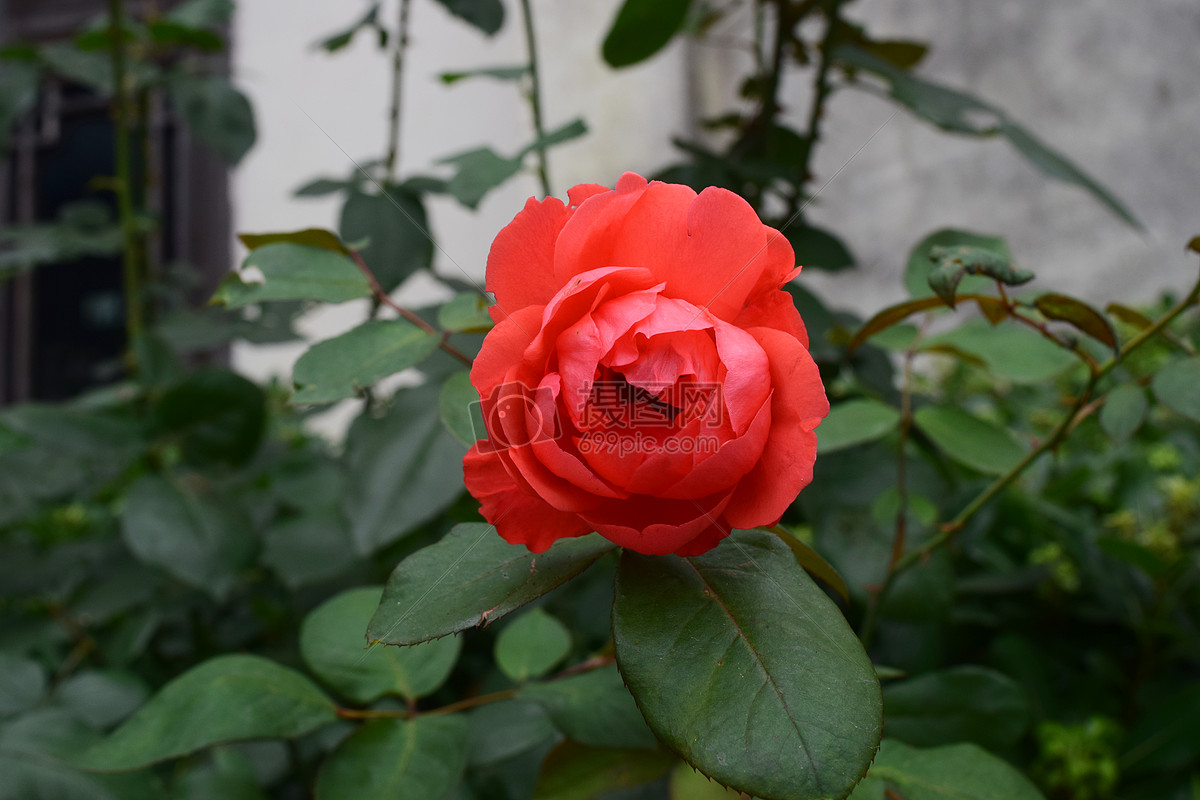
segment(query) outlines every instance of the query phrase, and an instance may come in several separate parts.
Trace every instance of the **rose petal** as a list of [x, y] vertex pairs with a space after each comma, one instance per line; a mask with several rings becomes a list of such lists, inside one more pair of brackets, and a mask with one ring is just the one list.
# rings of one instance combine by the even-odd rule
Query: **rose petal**
[[[649, 555], [662, 555], [675, 553], [698, 537], [710, 534], [709, 529], [720, 524], [722, 511], [730, 498], [728, 494], [722, 496], [682, 501], [636, 496], [618, 505], [579, 515], [606, 538], [618, 545]], [[656, 520], [642, 529], [629, 526], [629, 521]]]
[[521, 212], [496, 236], [488, 255], [486, 271], [486, 289], [495, 295], [497, 304], [488, 311], [497, 323], [528, 305], [545, 305], [562, 284], [554, 281], [553, 259], [556, 241], [571, 213], [560, 199], [550, 198], [540, 202], [530, 198]]

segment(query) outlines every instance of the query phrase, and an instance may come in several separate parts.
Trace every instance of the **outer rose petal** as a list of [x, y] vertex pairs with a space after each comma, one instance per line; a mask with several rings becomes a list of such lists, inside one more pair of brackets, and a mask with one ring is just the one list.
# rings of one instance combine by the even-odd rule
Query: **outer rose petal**
[[520, 309], [501, 320], [487, 335], [484, 346], [474, 360], [470, 373], [470, 380], [485, 403], [493, 389], [507, 379], [514, 365], [520, 361], [521, 355], [531, 342], [541, 326], [542, 309], [539, 305]]
[[805, 348], [809, 348], [809, 337], [803, 321], [790, 294], [786, 290], [775, 289], [758, 294], [733, 322], [735, 326], [745, 329], [756, 327], [768, 327], [783, 331], [797, 339]]
[[553, 280], [553, 258], [556, 239], [571, 214], [561, 200], [550, 198], [540, 202], [530, 197], [523, 210], [496, 236], [489, 253], [486, 270], [486, 289], [495, 295], [497, 302], [489, 311], [497, 323], [527, 305], [545, 305], [554, 294], [559, 285]]
[[771, 328], [754, 328], [749, 331], [759, 342], [770, 358], [771, 381], [776, 391], [771, 401], [772, 427], [759, 463], [742, 479], [725, 511], [725, 518], [733, 527], [746, 528], [775, 524], [803, 487], [811, 483], [816, 455], [816, 436], [813, 431], [830, 410], [818, 370], [807, 350], [792, 336]]
[[585, 535], [593, 530], [577, 515], [558, 511], [535, 495], [522, 489], [506, 471], [500, 457], [494, 452], [481, 452], [476, 444], [464, 457], [464, 477], [467, 489], [481, 504], [481, 512], [505, 540], [513, 544], [523, 544], [536, 553], [544, 552], [558, 539]]

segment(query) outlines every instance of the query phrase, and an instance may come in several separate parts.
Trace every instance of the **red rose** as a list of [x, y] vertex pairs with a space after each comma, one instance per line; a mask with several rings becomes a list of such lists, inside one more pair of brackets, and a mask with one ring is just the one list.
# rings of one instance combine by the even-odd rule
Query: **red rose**
[[532, 200], [494, 240], [487, 264], [487, 288], [497, 298], [491, 314], [496, 321], [470, 371], [490, 437], [475, 444], [464, 459], [466, 485], [503, 538], [540, 553], [558, 539], [596, 531], [616, 544], [647, 554], [699, 555], [714, 546], [733, 529], [773, 525], [812, 477], [817, 428], [829, 407], [801, 318], [782, 285], [799, 273], [789, 241], [761, 222], [746, 201], [725, 189], [694, 190], [626, 173], [614, 189], [584, 184], [569, 190], [569, 207], [557, 199]]

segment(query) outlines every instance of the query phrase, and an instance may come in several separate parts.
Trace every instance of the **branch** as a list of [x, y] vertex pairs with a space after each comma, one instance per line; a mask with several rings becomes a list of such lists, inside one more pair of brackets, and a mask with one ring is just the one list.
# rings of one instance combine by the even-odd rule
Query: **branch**
[[[521, 0], [521, 4], [527, 48], [531, 81], [529, 100], [532, 112], [536, 141], [540, 142], [545, 136], [540, 97], [540, 77], [533, 19], [530, 0]], [[552, 194], [548, 170], [548, 161], [545, 147], [540, 146], [536, 149], [538, 161], [538, 172], [544, 197], [548, 197]]]

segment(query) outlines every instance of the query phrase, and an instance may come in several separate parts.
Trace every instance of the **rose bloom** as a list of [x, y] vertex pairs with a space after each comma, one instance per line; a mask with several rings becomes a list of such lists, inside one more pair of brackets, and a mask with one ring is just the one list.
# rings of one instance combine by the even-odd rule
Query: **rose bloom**
[[812, 478], [818, 425], [830, 409], [802, 321], [783, 285], [799, 273], [789, 241], [762, 222], [744, 199], [722, 188], [693, 189], [625, 173], [614, 190], [591, 184], [570, 189], [568, 202], [533, 199], [495, 239], [487, 263], [486, 288], [495, 295], [494, 328], [486, 337], [469, 376], [479, 395], [488, 438], [475, 443], [464, 459], [465, 483], [503, 539], [541, 553], [559, 539], [596, 531], [616, 544], [646, 554], [698, 555], [712, 548], [733, 529], [773, 525]]

